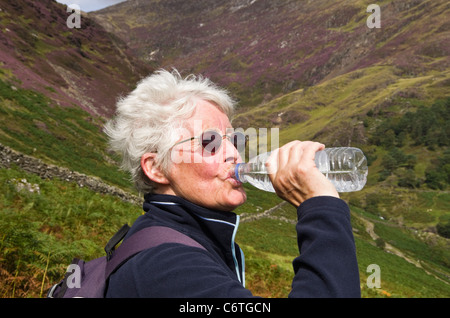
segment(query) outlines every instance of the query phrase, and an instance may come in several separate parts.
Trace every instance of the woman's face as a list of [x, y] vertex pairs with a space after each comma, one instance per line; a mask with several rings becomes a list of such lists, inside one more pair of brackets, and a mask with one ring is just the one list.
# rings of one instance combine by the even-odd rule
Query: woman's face
[[[169, 187], [172, 193], [200, 206], [229, 212], [246, 201], [246, 194], [241, 183], [230, 177], [230, 166], [242, 160], [237, 150], [228, 138], [223, 138], [221, 147], [213, 155], [203, 149], [199, 144], [198, 139], [181, 143], [174, 146], [172, 150], [172, 164], [168, 173]], [[196, 136], [200, 136], [203, 131], [210, 129], [218, 131], [221, 135], [230, 134], [231, 125], [227, 116], [214, 105], [206, 101], [199, 101], [193, 116], [187, 122], [180, 136], [180, 141]]]

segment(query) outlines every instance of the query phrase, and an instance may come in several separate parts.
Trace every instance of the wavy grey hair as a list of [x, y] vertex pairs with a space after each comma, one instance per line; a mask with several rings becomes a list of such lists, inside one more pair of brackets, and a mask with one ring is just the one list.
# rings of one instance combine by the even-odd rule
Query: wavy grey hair
[[179, 138], [179, 129], [187, 119], [191, 117], [199, 100], [209, 101], [215, 105], [229, 117], [233, 114], [235, 102], [224, 89], [218, 87], [208, 79], [201, 76], [190, 75], [184, 78], [175, 69], [171, 72], [164, 70], [159, 70], [140, 81], [135, 89], [129, 95], [118, 99], [115, 117], [106, 123], [104, 130], [108, 137], [111, 149], [122, 155], [122, 168], [130, 173], [136, 189], [141, 193], [153, 193], [157, 186], [145, 175], [141, 167], [141, 157], [146, 153], [150, 152], [157, 153], [156, 166], [160, 168], [163, 173], [167, 173], [170, 167], [170, 150]]

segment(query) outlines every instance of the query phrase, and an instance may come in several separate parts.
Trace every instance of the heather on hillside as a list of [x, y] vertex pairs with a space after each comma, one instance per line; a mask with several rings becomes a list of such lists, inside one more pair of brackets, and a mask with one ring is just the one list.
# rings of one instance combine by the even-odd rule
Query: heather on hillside
[[410, 76], [432, 71], [442, 71], [449, 67], [449, 30], [446, 15], [448, 11], [446, 1], [388, 1], [380, 4], [382, 27], [371, 29], [367, 27], [366, 21], [369, 15], [366, 11], [368, 5], [359, 1], [273, 1], [269, 0], [247, 1], [230, 1], [188, 2], [177, 0], [172, 2], [148, 1], [127, 1], [92, 13], [92, 17], [109, 30], [114, 32], [127, 43], [133, 52], [156, 67], [176, 67], [185, 72], [199, 72], [228, 87], [237, 95], [243, 107], [254, 107], [270, 98], [301, 88], [318, 84], [326, 80], [355, 70], [377, 65], [395, 65], [402, 74]]
[[40, 1], [20, 0], [18, 1], [1, 1], [0, 6], [0, 77], [9, 80], [17, 80], [22, 88], [31, 89], [46, 95], [58, 104], [67, 107], [79, 107], [97, 116], [109, 116], [113, 113], [117, 95], [130, 91], [140, 77], [149, 73], [152, 69], [128, 53], [126, 45], [107, 32], [91, 18], [83, 15], [80, 29], [67, 27], [66, 22], [69, 16], [64, 6], [51, 0]]

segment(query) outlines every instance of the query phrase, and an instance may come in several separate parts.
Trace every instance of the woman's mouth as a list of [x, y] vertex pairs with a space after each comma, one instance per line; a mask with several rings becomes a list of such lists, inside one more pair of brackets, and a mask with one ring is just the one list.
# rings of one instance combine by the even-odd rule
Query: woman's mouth
[[234, 169], [230, 169], [227, 174], [226, 177], [226, 181], [230, 182], [233, 186], [234, 187], [240, 187], [242, 184], [242, 182], [238, 181], [234, 176]]
[[229, 182], [234, 186], [232, 187], [241, 187], [242, 185], [242, 183], [241, 182], [237, 180], [232, 177], [229, 177], [225, 180]]

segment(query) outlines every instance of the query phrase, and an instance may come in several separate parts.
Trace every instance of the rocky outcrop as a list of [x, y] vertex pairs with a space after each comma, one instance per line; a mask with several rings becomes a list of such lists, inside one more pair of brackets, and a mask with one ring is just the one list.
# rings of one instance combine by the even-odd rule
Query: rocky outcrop
[[45, 163], [41, 160], [30, 156], [25, 155], [1, 144], [0, 145], [0, 167], [8, 168], [15, 165], [27, 172], [35, 174], [44, 179], [50, 179], [57, 178], [69, 182], [76, 182], [79, 187], [86, 187], [98, 193], [106, 194], [118, 197], [125, 201], [140, 205], [142, 204], [142, 199], [119, 188], [107, 184], [97, 177], [90, 176], [58, 166]]

